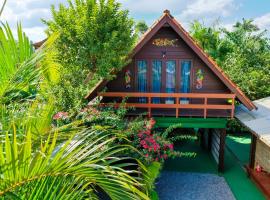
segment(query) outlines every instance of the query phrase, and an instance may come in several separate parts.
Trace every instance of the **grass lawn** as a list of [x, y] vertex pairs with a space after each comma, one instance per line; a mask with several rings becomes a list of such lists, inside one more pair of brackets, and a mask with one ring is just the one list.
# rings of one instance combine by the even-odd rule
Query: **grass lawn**
[[[217, 169], [217, 165], [211, 154], [206, 150], [202, 150], [199, 145], [198, 141], [192, 140], [187, 141], [183, 141], [176, 145], [176, 149], [180, 151], [196, 152], [197, 156], [194, 158], [180, 158], [170, 159], [165, 162], [164, 170], [171, 171], [191, 172], [212, 173], [217, 174], [225, 178], [234, 195], [236, 199], [243, 200], [261, 200], [265, 199], [263, 195], [260, 191], [255, 185], [247, 176], [242, 166], [242, 163], [247, 163], [248, 161], [249, 149], [248, 138], [242, 138], [228, 136], [226, 140], [226, 144], [230, 149], [226, 148], [225, 155], [225, 170], [224, 174], [218, 173]], [[239, 156], [240, 160], [237, 159]]]

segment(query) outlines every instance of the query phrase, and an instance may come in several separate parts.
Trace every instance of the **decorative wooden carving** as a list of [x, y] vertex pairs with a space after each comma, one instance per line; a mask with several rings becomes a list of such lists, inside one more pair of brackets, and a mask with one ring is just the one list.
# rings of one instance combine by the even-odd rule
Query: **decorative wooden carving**
[[204, 76], [202, 69], [198, 69], [196, 73], [196, 89], [200, 90], [201, 89], [203, 88], [203, 84]]
[[159, 47], [170, 46], [175, 47], [179, 46], [177, 44], [178, 39], [161, 38], [156, 38], [158, 39], [154, 39], [152, 43], [154, 45]]
[[129, 70], [128, 69], [125, 73], [125, 84], [126, 88], [131, 88], [131, 71]]

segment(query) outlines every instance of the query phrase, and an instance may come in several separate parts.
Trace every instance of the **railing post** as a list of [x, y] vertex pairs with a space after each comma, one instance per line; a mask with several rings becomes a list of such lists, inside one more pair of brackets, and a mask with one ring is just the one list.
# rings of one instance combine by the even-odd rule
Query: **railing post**
[[206, 120], [207, 115], [207, 111], [206, 107], [208, 103], [208, 100], [206, 96], [204, 99], [204, 106], [205, 104], [204, 111], [204, 117]]
[[235, 104], [235, 98], [236, 97], [232, 98], [232, 105], [231, 114], [231, 118], [234, 118]]
[[177, 96], [176, 99], [176, 118], [180, 117], [179, 116], [179, 107], [178, 109], [179, 101], [180, 100]]
[[150, 119], [152, 115], [151, 114], [151, 106], [150, 108], [151, 101], [151, 97], [149, 95], [148, 100], [148, 116]]

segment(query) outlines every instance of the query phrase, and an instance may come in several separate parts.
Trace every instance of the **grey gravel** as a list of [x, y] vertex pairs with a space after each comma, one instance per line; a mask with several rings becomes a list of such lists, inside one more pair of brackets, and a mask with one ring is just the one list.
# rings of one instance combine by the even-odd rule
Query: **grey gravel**
[[169, 172], [165, 171], [161, 173], [161, 177], [157, 180], [156, 187], [160, 200], [235, 200], [234, 196], [224, 178], [213, 174], [194, 173], [174, 172]]

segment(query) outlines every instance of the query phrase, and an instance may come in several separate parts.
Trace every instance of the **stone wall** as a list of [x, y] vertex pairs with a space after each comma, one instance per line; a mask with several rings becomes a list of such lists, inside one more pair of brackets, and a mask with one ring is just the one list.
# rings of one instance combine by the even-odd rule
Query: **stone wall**
[[270, 147], [265, 144], [265, 143], [258, 139], [257, 142], [256, 146], [255, 161], [255, 168], [257, 164], [258, 164], [263, 167], [264, 170], [268, 172], [270, 172]]

